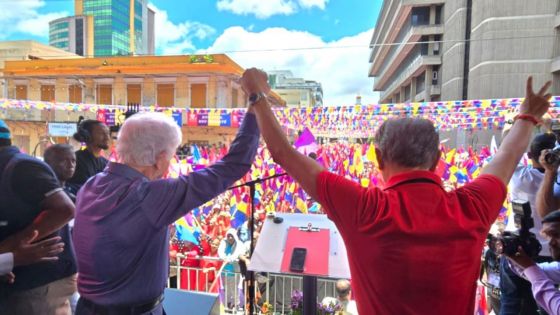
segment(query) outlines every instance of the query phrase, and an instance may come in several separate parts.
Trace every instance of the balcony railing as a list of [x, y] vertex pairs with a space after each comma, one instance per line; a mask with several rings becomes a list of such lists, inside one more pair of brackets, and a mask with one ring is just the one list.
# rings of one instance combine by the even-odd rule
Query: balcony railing
[[[235, 272], [224, 271], [225, 262], [216, 257], [204, 257], [188, 258], [179, 254], [171, 267], [170, 275], [177, 275], [177, 288], [181, 290], [211, 293], [218, 293], [225, 312], [229, 314], [245, 314], [247, 286], [244, 276], [239, 271], [238, 261], [233, 262]], [[255, 273], [257, 296], [256, 306], [258, 314], [262, 314], [262, 308], [265, 303], [269, 305], [273, 314], [287, 314], [291, 312], [291, 295], [294, 290], [302, 291], [303, 284], [301, 276], [296, 276], [266, 273]], [[336, 280], [319, 278], [317, 285], [317, 301], [321, 301], [326, 297], [336, 297]], [[184, 258], [194, 260], [210, 260], [219, 261], [221, 265], [220, 269], [212, 268], [188, 267], [182, 265]]]
[[[439, 24], [429, 25], [413, 26], [409, 25], [408, 30], [397, 48], [393, 52], [393, 53], [386, 57], [383, 67], [374, 73], [373, 73], [375, 61], [370, 68], [370, 74], [375, 75], [380, 77], [388, 75], [392, 75], [392, 73], [386, 73], [387, 69], [392, 66], [399, 63], [407, 57], [406, 55], [402, 55], [404, 50], [409, 46], [410, 47], [416, 45], [418, 40], [423, 36], [436, 35], [443, 34], [444, 30], [443, 25]], [[404, 54], [410, 53], [411, 48], [408, 49], [410, 50]], [[396, 41], [397, 43], [400, 41]]]
[[382, 93], [379, 98], [384, 100], [387, 96], [392, 94], [396, 88], [400, 86], [407, 80], [415, 74], [421, 67], [429, 65], [436, 65], [441, 64], [441, 57], [432, 55], [423, 55], [419, 54], [401, 73], [399, 76], [394, 79]]

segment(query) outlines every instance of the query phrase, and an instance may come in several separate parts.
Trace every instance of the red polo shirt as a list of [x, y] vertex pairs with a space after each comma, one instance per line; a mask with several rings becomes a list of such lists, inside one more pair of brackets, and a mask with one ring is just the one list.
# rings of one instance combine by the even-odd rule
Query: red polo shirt
[[337, 226], [346, 244], [352, 280], [353, 293], [356, 298], [359, 313], [368, 315], [413, 314], [474, 314], [476, 281], [478, 277], [484, 240], [506, 197], [506, 187], [496, 176], [483, 175], [463, 187], [446, 193], [438, 176], [429, 171], [415, 171], [391, 177], [384, 190], [377, 188], [364, 188], [352, 181], [328, 172], [321, 172], [317, 179], [317, 189], [320, 202], [326, 210], [328, 216]]

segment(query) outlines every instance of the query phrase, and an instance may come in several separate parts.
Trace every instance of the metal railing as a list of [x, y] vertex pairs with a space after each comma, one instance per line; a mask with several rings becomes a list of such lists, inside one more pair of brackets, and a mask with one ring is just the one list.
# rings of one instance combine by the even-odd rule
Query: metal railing
[[[200, 256], [194, 257], [187, 257], [178, 253], [176, 260], [176, 265], [171, 266], [172, 270], [171, 274], [177, 274], [177, 288], [181, 290], [194, 291], [219, 294], [220, 302], [224, 307], [225, 312], [229, 314], [245, 314], [246, 307], [245, 302], [245, 295], [248, 289], [244, 277], [239, 270], [238, 261], [231, 262], [234, 271], [225, 267], [229, 264], [217, 257]], [[268, 314], [289, 314], [291, 310], [291, 301], [292, 293], [296, 290], [302, 291], [303, 284], [303, 277], [299, 276], [256, 272], [255, 276], [256, 298], [256, 309], [259, 314], [265, 314], [261, 311], [266, 303], [269, 308]], [[336, 280], [318, 278], [317, 302], [321, 302], [326, 297], [336, 297]], [[185, 259], [196, 260], [221, 261], [220, 269], [182, 266], [181, 264]], [[213, 271], [214, 278], [209, 277]]]

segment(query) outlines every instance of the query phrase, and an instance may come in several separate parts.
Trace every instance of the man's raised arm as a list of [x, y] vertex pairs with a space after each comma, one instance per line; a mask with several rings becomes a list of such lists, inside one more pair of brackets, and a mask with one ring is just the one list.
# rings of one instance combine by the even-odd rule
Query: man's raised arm
[[324, 169], [316, 161], [298, 152], [292, 147], [272, 111], [266, 97], [270, 90], [266, 73], [257, 69], [253, 68], [245, 71], [241, 80], [241, 85], [245, 93], [249, 96], [253, 106], [262, 135], [275, 162], [281, 165], [303, 188], [312, 198], [318, 200], [316, 184], [317, 176]]
[[500, 146], [493, 160], [482, 170], [482, 174], [490, 174], [499, 177], [506, 186], [509, 182], [517, 164], [528, 147], [533, 128], [537, 123], [541, 121], [543, 115], [547, 112], [550, 105], [549, 100], [552, 95], [546, 93], [551, 84], [550, 80], [540, 89], [538, 93], [534, 93], [532, 85], [532, 76], [527, 79], [526, 96], [519, 110], [519, 114], [516, 118], [514, 124]]

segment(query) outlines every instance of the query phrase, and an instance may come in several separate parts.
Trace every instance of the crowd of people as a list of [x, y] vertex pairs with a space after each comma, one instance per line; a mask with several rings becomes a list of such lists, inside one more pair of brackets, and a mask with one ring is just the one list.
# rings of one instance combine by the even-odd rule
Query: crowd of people
[[[559, 314], [560, 296], [554, 287], [560, 269], [555, 261], [560, 259], [560, 201], [554, 191], [558, 165], [543, 158], [557, 142], [547, 134], [534, 139], [529, 154], [533, 166], [518, 165], [529, 144], [534, 127], [549, 108], [547, 84], [536, 93], [529, 78], [526, 98], [519, 108], [519, 113], [497, 152], [465, 150], [442, 150], [436, 129], [429, 120], [410, 118], [387, 120], [373, 135], [374, 144], [325, 145], [312, 155], [300, 153], [287, 138], [269, 106], [267, 96], [270, 90], [265, 72], [249, 68], [239, 82], [248, 97], [249, 108], [234, 140], [229, 147], [191, 148], [186, 152], [196, 165], [185, 171], [174, 157], [182, 140], [182, 132], [173, 119], [157, 113], [138, 113], [127, 119], [121, 128], [116, 147], [117, 159], [104, 159], [101, 151], [109, 149], [109, 129], [99, 121], [82, 121], [74, 138], [86, 146], [75, 153], [69, 145], [49, 146], [42, 161], [24, 154], [11, 144], [10, 128], [0, 120], [0, 270], [3, 280], [0, 284], [0, 309], [10, 314], [163, 314], [163, 290], [168, 284], [170, 263], [201, 270], [193, 275], [191, 268], [178, 271], [175, 286], [189, 290], [219, 292], [226, 305], [236, 307], [246, 299], [244, 287], [230, 287], [239, 261], [243, 275], [250, 259], [248, 216], [254, 216], [256, 240], [268, 212], [325, 213], [335, 223], [345, 242], [352, 278], [351, 282], [358, 312], [365, 314], [473, 314], [481, 252], [488, 232], [502, 211], [507, 192], [506, 185], [512, 180], [516, 196], [529, 201], [549, 243], [542, 239], [543, 246], [550, 246], [550, 255], [530, 257], [521, 246], [506, 255], [496, 249], [500, 262], [491, 265], [500, 272], [501, 312], [517, 298], [522, 306], [532, 296], [508, 295], [509, 289], [524, 290], [510, 279], [528, 279], [535, 300], [529, 310]], [[242, 188], [228, 190], [234, 183], [252, 178], [279, 174], [285, 171], [289, 174], [259, 185], [255, 213], [249, 212], [250, 196]], [[350, 283], [340, 283], [340, 299], [345, 297]], [[261, 133], [267, 149], [259, 145]]]

